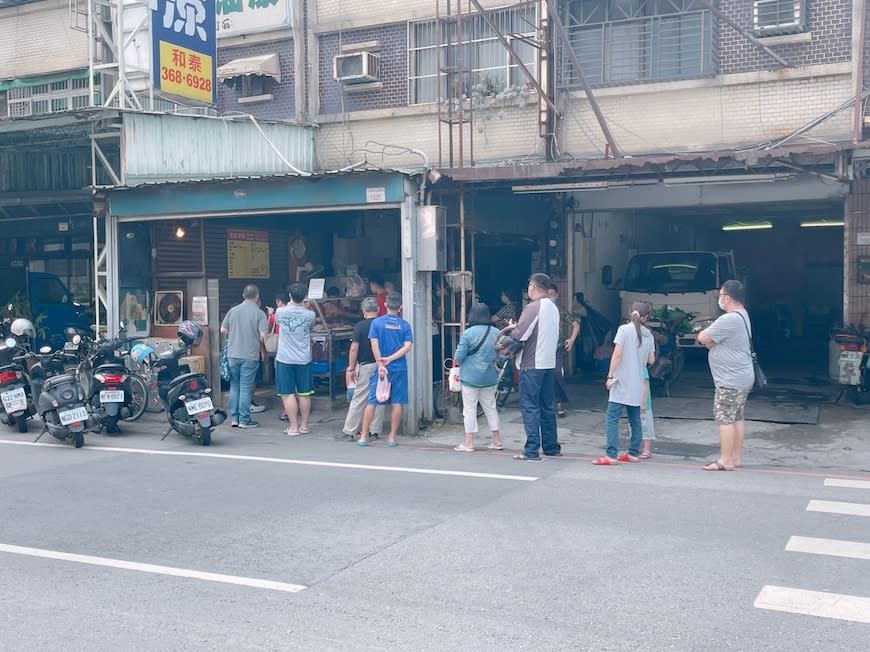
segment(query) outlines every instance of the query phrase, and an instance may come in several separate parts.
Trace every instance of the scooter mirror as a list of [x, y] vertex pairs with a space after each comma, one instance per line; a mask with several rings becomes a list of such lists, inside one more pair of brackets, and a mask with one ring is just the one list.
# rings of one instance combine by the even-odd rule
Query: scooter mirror
[[39, 350], [41, 354], [47, 354], [51, 353], [51, 347], [47, 345], [42, 347]]
[[16, 346], [17, 342], [14, 338], [10, 337], [5, 340], [5, 345], [10, 348], [12, 348]]
[[72, 340], [73, 344], [75, 344], [77, 345], [81, 343], [81, 339], [82, 339], [80, 335], [77, 334], [73, 336]]

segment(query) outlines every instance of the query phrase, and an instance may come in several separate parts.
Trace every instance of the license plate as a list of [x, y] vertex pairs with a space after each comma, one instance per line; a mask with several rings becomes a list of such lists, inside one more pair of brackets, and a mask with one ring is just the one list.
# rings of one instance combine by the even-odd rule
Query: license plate
[[100, 403], [124, 403], [124, 392], [122, 391], [100, 390]]
[[5, 392], [0, 395], [4, 408], [7, 413], [12, 413], [27, 409], [27, 403], [25, 391], [23, 388], [18, 388]]
[[83, 406], [69, 410], [57, 412], [59, 419], [62, 425], [68, 425], [75, 422], [86, 421], [88, 417], [87, 411]]
[[189, 401], [184, 404], [189, 415], [193, 415], [202, 412], [213, 410], [213, 404], [210, 397], [205, 397], [200, 399]]
[[78, 351], [79, 345], [75, 343], [71, 342], [65, 342], [63, 348], [64, 351]]

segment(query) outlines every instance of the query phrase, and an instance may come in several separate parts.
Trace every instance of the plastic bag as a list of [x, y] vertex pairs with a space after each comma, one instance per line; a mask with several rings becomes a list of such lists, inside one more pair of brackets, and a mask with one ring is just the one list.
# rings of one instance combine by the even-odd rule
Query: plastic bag
[[461, 392], [462, 388], [460, 378], [460, 367], [455, 365], [449, 369], [448, 380], [448, 387], [451, 392]]
[[380, 403], [388, 402], [390, 398], [390, 384], [387, 374], [379, 376], [376, 387], [376, 400]]

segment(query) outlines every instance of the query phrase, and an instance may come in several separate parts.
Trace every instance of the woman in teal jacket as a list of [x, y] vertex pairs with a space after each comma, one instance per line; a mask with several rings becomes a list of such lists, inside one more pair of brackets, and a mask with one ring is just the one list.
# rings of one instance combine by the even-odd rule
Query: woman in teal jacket
[[485, 304], [475, 303], [469, 311], [469, 327], [462, 334], [454, 356], [455, 363], [460, 366], [460, 379], [462, 386], [462, 392], [464, 423], [466, 435], [464, 443], [457, 446], [453, 449], [460, 452], [471, 452], [475, 451], [473, 441], [474, 433], [478, 432], [477, 415], [477, 405], [481, 405], [492, 433], [492, 442], [488, 445], [488, 449], [503, 450], [499, 429], [499, 418], [496, 406], [496, 393], [498, 377], [494, 363], [495, 355], [494, 343], [499, 331], [491, 324], [489, 307]]

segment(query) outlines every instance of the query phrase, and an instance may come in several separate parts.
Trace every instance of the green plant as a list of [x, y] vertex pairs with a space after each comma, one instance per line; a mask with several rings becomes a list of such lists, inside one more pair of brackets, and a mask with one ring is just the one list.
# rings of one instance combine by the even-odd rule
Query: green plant
[[[525, 108], [530, 92], [533, 87], [529, 82], [523, 86], [515, 85], [506, 85], [489, 75], [484, 75], [479, 81], [470, 87], [470, 95], [456, 93], [454, 97], [445, 101], [454, 113], [461, 113], [464, 119], [468, 119], [473, 115], [477, 125], [477, 131], [487, 139], [486, 124], [495, 114], [501, 119], [506, 118], [505, 107], [517, 97], [519, 108]], [[496, 107], [498, 111], [494, 113]]]
[[46, 317], [45, 312], [34, 316], [29, 298], [18, 291], [2, 308], [2, 318], [12, 320], [19, 318], [25, 318], [33, 323], [37, 337], [44, 338], [46, 334], [45, 328], [41, 325]]

